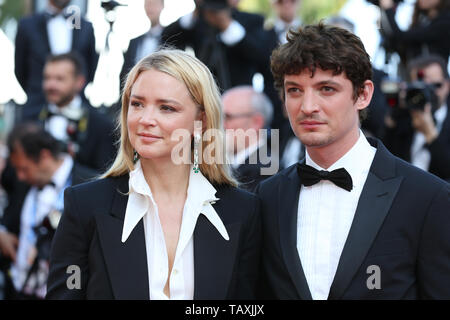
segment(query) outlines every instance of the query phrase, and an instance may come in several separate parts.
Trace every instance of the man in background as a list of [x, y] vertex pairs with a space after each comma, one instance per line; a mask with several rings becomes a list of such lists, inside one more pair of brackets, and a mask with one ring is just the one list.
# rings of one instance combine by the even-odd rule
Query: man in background
[[99, 57], [95, 48], [95, 39], [92, 24], [81, 17], [76, 17], [77, 12], [71, 12], [66, 9], [71, 0], [48, 0], [48, 6], [45, 12], [37, 13], [22, 19], [19, 23], [15, 41], [15, 76], [27, 95], [27, 101], [21, 112], [22, 119], [35, 120], [45, 102], [45, 97], [42, 89], [43, 71], [47, 56], [67, 53], [71, 51], [77, 52], [83, 60], [84, 67], [83, 74], [88, 84], [93, 80]]
[[231, 163], [238, 180], [241, 184], [241, 187], [249, 190], [253, 190], [259, 182], [269, 176], [261, 173], [261, 169], [268, 166], [270, 161], [276, 161], [277, 154], [271, 155], [268, 144], [268, 137], [267, 130], [264, 134], [262, 130], [267, 129], [272, 119], [273, 113], [271, 102], [263, 93], [256, 92], [251, 86], [238, 86], [225, 91], [222, 97], [224, 120], [224, 126], [226, 133], [227, 149]]

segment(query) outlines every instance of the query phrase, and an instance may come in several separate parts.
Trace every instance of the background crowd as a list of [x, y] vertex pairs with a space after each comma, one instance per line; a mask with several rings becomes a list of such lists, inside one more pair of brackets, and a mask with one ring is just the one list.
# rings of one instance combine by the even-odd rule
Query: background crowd
[[[20, 19], [15, 38], [14, 74], [28, 98], [24, 104], [2, 109], [2, 140], [0, 144], [0, 253], [0, 297], [9, 299], [42, 298], [45, 294], [49, 240], [63, 210], [62, 195], [65, 187], [96, 177], [107, 169], [116, 154], [115, 118], [121, 103], [117, 102], [110, 107], [94, 108], [84, 89], [94, 79], [99, 59], [94, 29], [89, 21], [70, 10], [70, 0], [48, 0], [43, 8], [34, 7], [31, 14]], [[166, 25], [162, 25], [160, 17], [165, 5], [164, 0], [145, 0], [143, 8], [151, 26], [147, 32], [131, 40], [124, 53], [119, 82], [122, 86], [130, 69], [142, 58], [164, 45], [190, 51], [211, 70], [222, 92], [223, 123], [227, 133], [227, 141], [245, 140], [242, 146], [226, 149], [242, 188], [252, 190], [267, 176], [261, 175], [260, 168], [271, 165], [260, 158], [260, 149], [269, 149], [269, 155], [283, 169], [297, 162], [305, 156], [305, 148], [292, 132], [284, 107], [274, 86], [270, 66], [270, 57], [274, 48], [286, 41], [286, 31], [305, 25], [299, 15], [303, 0], [270, 0], [271, 10], [270, 17], [242, 10], [238, 0], [195, 0], [195, 10]], [[393, 154], [445, 180], [450, 181], [450, 115], [448, 111], [450, 85], [448, 69], [450, 49], [450, 0], [415, 0], [411, 26], [401, 29], [396, 20], [396, 9], [401, 1], [387, 0], [372, 1], [379, 8], [381, 45], [386, 53], [387, 60], [394, 55], [400, 58], [395, 78], [381, 69], [373, 68], [374, 96], [361, 125], [364, 135], [379, 138]], [[352, 22], [339, 15], [326, 17], [325, 23], [336, 25], [353, 32], [355, 27]], [[268, 135], [259, 135], [249, 138], [241, 137], [247, 129], [268, 129]], [[113, 12], [117, 2], [104, 2], [105, 10]], [[262, 79], [262, 85], [255, 87], [255, 74]], [[253, 154], [257, 155], [255, 164], [248, 161]]]

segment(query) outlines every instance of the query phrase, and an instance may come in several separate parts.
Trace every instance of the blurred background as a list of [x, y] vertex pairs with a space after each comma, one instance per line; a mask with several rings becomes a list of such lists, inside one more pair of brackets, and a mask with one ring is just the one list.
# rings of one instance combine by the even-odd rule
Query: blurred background
[[[100, 55], [99, 61], [95, 76], [94, 82], [86, 88], [86, 95], [93, 106], [98, 107], [102, 105], [111, 106], [119, 97], [119, 75], [123, 61], [123, 53], [128, 47], [129, 40], [145, 32], [149, 28], [150, 23], [143, 9], [143, 0], [123, 0], [117, 2], [127, 5], [115, 8], [112, 13], [101, 7], [101, 0], [73, 0], [70, 4], [78, 6], [88, 21], [92, 22], [94, 29], [96, 41], [96, 48]], [[364, 0], [303, 0], [298, 9], [298, 15], [304, 23], [313, 23], [332, 15], [339, 14], [345, 17], [354, 24], [356, 34], [361, 37], [376, 67], [382, 69], [391, 74], [395, 74], [397, 61], [394, 57], [389, 65], [384, 65], [384, 51], [380, 45], [380, 37], [378, 31], [379, 8]], [[14, 41], [20, 17], [45, 10], [48, 0], [0, 0], [0, 65], [0, 104], [5, 104], [11, 100], [22, 105], [26, 100], [26, 95], [18, 83], [14, 75]], [[193, 0], [166, 0], [164, 9], [161, 14], [161, 25], [166, 26], [182, 16], [194, 10], [195, 5]], [[259, 13], [269, 18], [274, 16], [270, 0], [241, 0], [238, 5], [241, 10], [250, 12]], [[415, 0], [405, 0], [399, 6], [396, 17], [400, 27], [406, 29], [411, 20], [411, 16]], [[105, 50], [106, 39], [109, 29], [108, 19], [114, 19], [113, 29], [110, 38], [110, 51]]]

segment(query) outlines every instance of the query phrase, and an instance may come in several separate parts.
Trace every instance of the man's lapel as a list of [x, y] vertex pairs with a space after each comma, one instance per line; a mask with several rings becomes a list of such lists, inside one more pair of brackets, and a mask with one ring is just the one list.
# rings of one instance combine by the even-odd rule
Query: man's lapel
[[115, 299], [120, 299], [124, 300], [131, 299], [135, 300], [142, 299], [149, 300], [149, 287], [147, 261], [143, 220], [138, 223], [126, 241], [122, 244], [121, 239], [125, 213], [128, 199], [128, 175], [118, 179], [117, 183], [113, 190], [114, 194], [111, 211], [109, 215], [103, 214], [96, 215], [96, 222], [102, 251]]
[[403, 178], [395, 176], [395, 159], [378, 140], [368, 139], [371, 144], [377, 149], [371, 168], [361, 194], [350, 230], [340, 258], [338, 266], [329, 294], [329, 299], [340, 299], [345, 292], [365, 258], [385, 218], [389, 211], [397, 193]]
[[294, 283], [300, 297], [305, 300], [311, 300], [312, 298], [300, 260], [297, 248], [297, 227], [298, 205], [299, 194], [301, 185], [297, 172], [297, 167], [295, 164], [289, 173], [287, 173], [287, 181], [280, 183], [280, 187], [278, 191], [278, 200], [280, 204], [279, 218], [280, 230], [279, 229], [281, 248], [285, 264]]
[[[239, 232], [241, 223], [227, 224], [223, 218], [227, 211], [232, 209], [226, 207], [224, 202], [219, 200], [213, 206], [216, 211], [224, 223], [226, 229], [229, 236], [229, 241], [225, 240], [210, 221], [202, 214], [198, 218], [194, 233], [194, 299], [197, 300], [223, 300], [227, 298], [227, 289], [230, 283], [238, 247]], [[217, 197], [221, 199], [219, 192]]]
[[[45, 48], [45, 54], [51, 53], [49, 40], [47, 26], [47, 19], [44, 13], [39, 16], [39, 25], [40, 33], [42, 36], [43, 37], [42, 42], [44, 44]], [[46, 57], [47, 56], [44, 56], [44, 60]]]

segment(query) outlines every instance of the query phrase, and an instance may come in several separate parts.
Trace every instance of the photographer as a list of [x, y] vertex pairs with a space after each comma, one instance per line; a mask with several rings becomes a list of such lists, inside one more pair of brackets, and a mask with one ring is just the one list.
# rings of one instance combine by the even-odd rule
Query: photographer
[[[16, 169], [18, 179], [24, 183], [11, 190], [8, 206], [6, 208], [0, 224], [0, 248], [2, 268], [7, 277], [5, 299], [30, 299], [43, 298], [45, 294], [46, 273], [48, 272], [45, 267], [51, 240], [44, 231], [41, 224], [47, 216], [53, 223], [48, 231], [49, 236], [54, 231], [63, 208], [63, 194], [66, 187], [83, 182], [93, 177], [94, 172], [73, 162], [72, 157], [61, 151], [60, 146], [54, 137], [43, 129], [39, 124], [31, 123], [25, 123], [14, 127], [8, 138], [11, 165]], [[8, 273], [9, 264], [11, 268]]]
[[388, 0], [380, 0], [379, 5], [382, 10], [381, 15], [381, 28], [387, 47], [399, 53], [403, 66], [407, 65], [410, 60], [421, 55], [434, 54], [441, 56], [447, 63], [450, 51], [450, 0], [417, 0], [415, 4], [414, 12], [411, 25], [409, 29], [405, 31], [400, 30], [395, 20], [395, 12], [396, 4], [400, 1]]
[[[392, 110], [390, 115], [386, 117], [386, 133], [384, 141], [389, 150], [396, 155], [424, 170], [434, 174], [445, 180], [450, 181], [450, 115], [448, 111], [450, 83], [445, 61], [438, 56], [432, 55], [413, 59], [408, 67], [411, 81], [416, 81], [406, 85], [410, 87], [398, 95], [404, 96]], [[420, 89], [421, 84], [426, 85]]]

